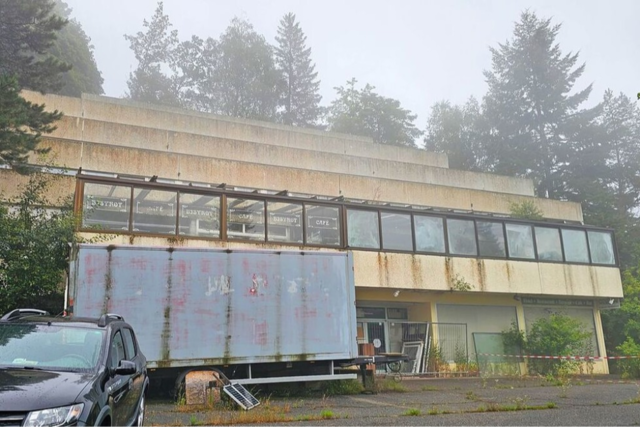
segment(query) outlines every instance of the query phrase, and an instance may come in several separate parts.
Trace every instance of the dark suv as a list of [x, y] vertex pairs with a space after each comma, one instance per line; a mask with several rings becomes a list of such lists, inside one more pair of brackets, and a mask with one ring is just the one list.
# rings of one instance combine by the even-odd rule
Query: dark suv
[[145, 356], [141, 353], [132, 327], [120, 315], [106, 314], [98, 319], [50, 316], [47, 312], [30, 309], [17, 309], [0, 318], [0, 426], [126, 425], [143, 425], [145, 409], [145, 397], [148, 386]]

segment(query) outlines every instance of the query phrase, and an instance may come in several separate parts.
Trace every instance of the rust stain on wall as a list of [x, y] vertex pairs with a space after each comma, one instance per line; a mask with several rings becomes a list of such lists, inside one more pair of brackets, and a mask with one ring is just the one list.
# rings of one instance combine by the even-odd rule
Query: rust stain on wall
[[479, 290], [482, 291], [486, 291], [487, 287], [486, 286], [486, 270], [484, 262], [485, 261], [481, 259], [477, 259], [476, 262], [476, 266], [478, 275], [479, 285]]
[[109, 301], [111, 300], [112, 286], [113, 285], [112, 280], [112, 256], [113, 246], [107, 247], [108, 253], [107, 269], [105, 275], [105, 297], [103, 303], [102, 314], [109, 313]]
[[[164, 362], [169, 362], [171, 358], [170, 344], [171, 334], [171, 312], [172, 290], [173, 286], [172, 279], [172, 274], [167, 274], [167, 290], [166, 305], [164, 309], [163, 329], [161, 335], [161, 360]], [[173, 260], [173, 256], [169, 256], [169, 266], [168, 271], [172, 271], [171, 265]]]
[[419, 260], [417, 259], [417, 255], [413, 254], [411, 256], [411, 264], [412, 282], [414, 288], [423, 288], [422, 283], [422, 275], [421, 266]]
[[451, 287], [452, 283], [453, 283], [452, 278], [454, 277], [453, 272], [453, 268], [451, 264], [451, 258], [446, 256], [445, 261], [445, 279], [448, 286]]

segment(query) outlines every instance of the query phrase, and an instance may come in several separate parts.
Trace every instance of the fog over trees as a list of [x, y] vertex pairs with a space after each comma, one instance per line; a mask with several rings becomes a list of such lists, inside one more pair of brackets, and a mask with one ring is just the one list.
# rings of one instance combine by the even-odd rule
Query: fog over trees
[[[458, 105], [447, 99], [438, 100], [429, 111], [412, 111], [359, 75], [344, 75], [344, 84], [336, 86], [333, 99], [320, 96], [321, 73], [316, 69], [315, 48], [307, 40], [304, 23], [292, 11], [273, 24], [275, 38], [269, 39], [256, 30], [249, 17], [234, 17], [225, 29], [213, 28], [207, 37], [179, 33], [160, 1], [134, 34], [111, 34], [126, 39], [137, 63], [133, 70], [121, 69], [128, 77], [126, 97], [136, 101], [307, 128], [324, 129], [372, 138], [373, 143], [425, 149], [449, 155], [450, 168], [528, 178], [533, 181], [537, 196], [581, 203], [586, 223], [615, 229], [626, 293], [623, 309], [603, 314], [609, 348], [640, 343], [640, 329], [630, 322], [639, 310], [640, 252], [640, 225], [637, 218], [640, 199], [640, 114], [635, 93], [594, 93], [593, 86], [582, 79], [589, 66], [578, 51], [568, 51], [559, 43], [564, 24], [526, 9], [515, 20], [509, 39], [487, 47], [490, 66], [482, 73], [487, 91]], [[44, 113], [44, 107], [31, 104], [20, 96], [21, 88], [79, 97], [81, 93], [103, 94], [103, 78], [97, 66], [91, 41], [67, 4], [60, 0], [0, 0], [0, 163], [19, 166], [38, 146], [39, 136], [52, 130], [60, 113]]]

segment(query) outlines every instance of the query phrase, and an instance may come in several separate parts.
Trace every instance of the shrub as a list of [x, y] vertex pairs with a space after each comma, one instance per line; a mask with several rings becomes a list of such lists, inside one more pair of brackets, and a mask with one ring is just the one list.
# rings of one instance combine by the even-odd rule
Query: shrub
[[[533, 323], [526, 337], [522, 332], [518, 330], [516, 325], [512, 324], [511, 329], [502, 333], [505, 351], [515, 351], [519, 347], [528, 354], [539, 355], [567, 356], [577, 354], [585, 354], [591, 347], [591, 333], [585, 330], [580, 321], [566, 315], [555, 313], [548, 318], [542, 318]], [[529, 370], [533, 373], [544, 375], [565, 375], [577, 371], [583, 363], [579, 361], [556, 359], [529, 359], [528, 364]]]
[[[621, 359], [618, 364], [622, 374], [622, 378], [640, 378], [640, 359], [637, 358], [633, 359]], [[640, 356], [640, 345], [636, 343], [634, 339], [629, 336], [625, 341], [616, 348], [619, 354], [634, 356]]]

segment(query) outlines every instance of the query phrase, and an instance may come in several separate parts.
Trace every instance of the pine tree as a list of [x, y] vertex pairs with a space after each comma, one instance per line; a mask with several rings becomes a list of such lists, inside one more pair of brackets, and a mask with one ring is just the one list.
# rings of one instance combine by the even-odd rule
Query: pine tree
[[29, 102], [20, 96], [21, 88], [27, 88], [42, 91], [58, 90], [62, 85], [61, 74], [71, 67], [46, 53], [51, 48], [56, 38], [56, 33], [66, 25], [66, 21], [53, 13], [55, 4], [50, 0], [0, 0], [0, 164], [12, 166], [17, 172], [25, 172], [24, 164], [27, 160], [30, 152], [47, 152], [37, 148], [41, 135], [55, 130], [53, 123], [62, 116], [57, 111], [45, 112], [44, 105], [37, 105]]
[[103, 94], [103, 79], [96, 63], [90, 39], [84, 31], [80, 23], [76, 20], [71, 18], [71, 10], [63, 0], [56, 0], [55, 12], [69, 22], [57, 33], [57, 37], [53, 45], [48, 51], [51, 55], [72, 66], [70, 71], [62, 75], [62, 87], [55, 92], [62, 95], [79, 97], [82, 93]]
[[540, 19], [533, 13], [525, 11], [515, 26], [513, 39], [492, 49], [492, 69], [484, 72], [489, 89], [484, 99], [483, 112], [490, 126], [486, 148], [488, 157], [494, 160], [489, 169], [498, 173], [527, 177], [534, 180], [537, 193], [541, 197], [561, 198], [565, 195], [561, 169], [564, 163], [570, 160], [571, 151], [566, 148], [586, 135], [579, 135], [580, 131], [588, 127], [597, 114], [597, 110], [580, 110], [581, 104], [586, 101], [591, 91], [591, 84], [582, 90], [574, 91], [576, 80], [584, 73], [585, 65], [577, 65], [578, 54], [563, 54], [555, 41], [561, 26], [552, 24], [550, 19]]
[[46, 150], [37, 150], [41, 134], [51, 132], [56, 128], [51, 124], [61, 118], [60, 112], [44, 112], [44, 105], [32, 104], [20, 96], [20, 89], [16, 78], [0, 75], [0, 164], [6, 164], [10, 165], [19, 172], [24, 172], [22, 165], [27, 161], [29, 153], [33, 151], [45, 154]]
[[285, 78], [285, 85], [281, 101], [282, 110], [279, 115], [279, 121], [285, 124], [304, 127], [312, 127], [316, 126], [321, 113], [319, 89], [320, 81], [316, 79], [318, 74], [315, 70], [315, 66], [311, 60], [311, 49], [306, 46], [306, 37], [303, 32], [293, 13], [288, 13], [281, 19], [276, 38], [278, 45], [275, 50], [276, 65]]
[[0, 75], [7, 76], [17, 76], [19, 87], [46, 92], [59, 90], [62, 86], [61, 75], [72, 67], [47, 53], [56, 40], [56, 34], [67, 24], [66, 20], [54, 13], [55, 3], [51, 0], [0, 0]]

